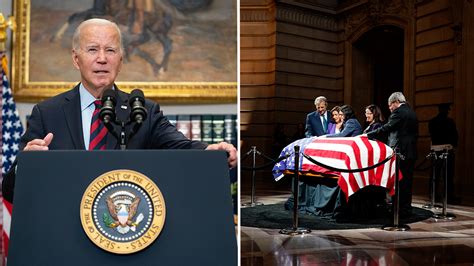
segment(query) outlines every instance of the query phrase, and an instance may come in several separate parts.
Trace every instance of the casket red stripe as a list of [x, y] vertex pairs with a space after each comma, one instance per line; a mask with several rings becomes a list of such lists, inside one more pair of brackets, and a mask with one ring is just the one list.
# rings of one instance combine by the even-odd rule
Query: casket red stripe
[[[367, 167], [373, 165], [382, 161], [392, 154], [393, 150], [381, 142], [370, 140], [365, 137], [355, 137], [351, 138], [316, 138], [312, 143], [308, 144], [303, 152], [317, 161], [341, 169], [358, 169]], [[374, 169], [361, 172], [347, 173], [337, 173], [314, 164], [304, 158], [301, 170], [305, 171], [327, 174], [334, 174], [339, 176], [338, 184], [345, 194], [347, 198], [363, 187], [373, 185], [385, 187], [393, 194], [393, 189], [395, 174], [395, 157], [393, 157], [388, 162]]]

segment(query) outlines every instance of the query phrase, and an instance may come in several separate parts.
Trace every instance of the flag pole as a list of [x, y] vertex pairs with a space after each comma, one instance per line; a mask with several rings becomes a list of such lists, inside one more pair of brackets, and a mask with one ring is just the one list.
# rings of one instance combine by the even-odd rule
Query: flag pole
[[[7, 29], [14, 30], [15, 26], [14, 17], [9, 16], [7, 20], [1, 12], [0, 15], [0, 83], [2, 102], [1, 106], [2, 112], [1, 129], [2, 133], [0, 139], [0, 144], [3, 148], [2, 157], [2, 181], [3, 179], [3, 174], [7, 172], [12, 166], [13, 160], [14, 162], [18, 151], [20, 137], [23, 132], [23, 128], [13, 98], [11, 88], [8, 81], [8, 65], [6, 53]], [[0, 194], [0, 202], [2, 202], [2, 208], [0, 208], [1, 215], [2, 235], [1, 248], [2, 252], [0, 264], [5, 265], [7, 260], [8, 252], [8, 246], [12, 205], [11, 203], [4, 199], [2, 194]]]

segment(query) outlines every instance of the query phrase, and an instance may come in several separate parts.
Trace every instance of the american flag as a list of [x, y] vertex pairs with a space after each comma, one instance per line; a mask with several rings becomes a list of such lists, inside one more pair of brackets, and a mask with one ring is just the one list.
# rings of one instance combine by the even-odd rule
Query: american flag
[[16, 106], [12, 96], [11, 89], [8, 82], [7, 77], [2, 70], [1, 76], [2, 80], [2, 174], [5, 174], [9, 169], [14, 161], [19, 150], [19, 142], [23, 129]]
[[[2, 151], [2, 179], [3, 181], [3, 176], [9, 169], [14, 161], [19, 150], [19, 145], [20, 137], [23, 132], [23, 129], [16, 106], [12, 96], [12, 92], [6, 75], [7, 71], [6, 67], [5, 58], [2, 58], [3, 64], [0, 73], [0, 77], [2, 81], [1, 90], [2, 88], [2, 135], [1, 139]], [[12, 206], [9, 202], [5, 201], [2, 196], [3, 211], [2, 216], [2, 253], [5, 259], [8, 252], [8, 245], [10, 226]]]
[[[294, 145], [300, 145], [300, 153], [310, 156], [314, 160], [326, 165], [341, 169], [361, 169], [381, 162], [393, 154], [393, 150], [382, 142], [371, 140], [364, 136], [358, 137], [334, 138], [321, 138], [315, 137], [298, 140], [285, 147], [281, 152], [281, 156], [290, 154], [291, 156], [275, 165], [272, 171], [275, 180], [280, 180], [284, 175], [285, 170], [294, 171]], [[338, 176], [338, 185], [345, 194], [347, 199], [358, 190], [366, 186], [372, 185], [386, 187], [392, 195], [394, 193], [395, 165], [395, 156], [384, 164], [374, 169], [361, 172], [348, 173], [340, 172], [335, 172], [312, 163], [307, 159], [300, 155], [300, 166], [299, 170], [305, 173], [332, 175]]]
[[[290, 144], [285, 147], [280, 154], [280, 157], [291, 155], [286, 159], [281, 161], [275, 164], [272, 171], [275, 181], [277, 181], [284, 177], [285, 170], [294, 170], [295, 166], [295, 162], [294, 149], [295, 146], [300, 146], [300, 152], [302, 154], [308, 145], [317, 139], [317, 137], [312, 137], [310, 138], [305, 138], [297, 140]], [[301, 171], [301, 166], [303, 161], [303, 157], [300, 153], [299, 161], [299, 166]]]

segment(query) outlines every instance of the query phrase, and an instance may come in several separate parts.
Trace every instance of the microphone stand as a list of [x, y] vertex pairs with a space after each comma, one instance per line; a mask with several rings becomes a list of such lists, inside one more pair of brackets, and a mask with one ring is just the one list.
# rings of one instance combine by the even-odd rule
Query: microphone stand
[[126, 150], [128, 141], [136, 134], [138, 130], [141, 126], [141, 123], [136, 123], [134, 127], [133, 127], [128, 135], [128, 137], [125, 129], [128, 125], [132, 124], [133, 121], [128, 120], [127, 122], [121, 121], [117, 118], [112, 122], [116, 125], [120, 126], [120, 131], [119, 135], [115, 132], [114, 127], [113, 127], [111, 122], [107, 123], [104, 122], [104, 124], [108, 130], [118, 141], [120, 146], [120, 150]]
[[121, 126], [120, 139], [120, 149], [122, 150], [126, 150], [126, 146], [127, 140], [125, 129], [125, 123], [123, 122], [121, 122]]

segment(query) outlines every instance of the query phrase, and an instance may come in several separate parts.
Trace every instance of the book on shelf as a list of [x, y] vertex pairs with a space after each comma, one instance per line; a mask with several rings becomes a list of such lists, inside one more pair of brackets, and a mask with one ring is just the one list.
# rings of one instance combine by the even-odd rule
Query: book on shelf
[[236, 145], [237, 135], [236, 127], [237, 123], [236, 118], [238, 117], [235, 115], [225, 115], [224, 122], [224, 129], [225, 135], [224, 140], [229, 143]]
[[166, 115], [166, 116], [170, 123], [176, 126], [176, 128], [188, 138], [193, 140], [202, 141], [210, 144], [225, 141], [237, 145], [237, 132], [238, 128], [237, 115], [233, 114], [214, 115], [204, 114], [202, 115]]
[[191, 139], [191, 120], [190, 115], [178, 115], [177, 120], [176, 126], [179, 131], [185, 136], [189, 139]]
[[202, 141], [208, 143], [212, 143], [213, 140], [212, 135], [212, 126], [213, 116], [211, 115], [203, 115], [202, 118], [202, 122], [201, 126], [202, 132]]
[[201, 116], [199, 115], [191, 115], [191, 140], [195, 140], [200, 141], [202, 140], [201, 131]]
[[224, 124], [224, 115], [214, 115], [212, 119], [212, 142], [214, 143], [218, 143], [224, 141], [225, 137]]

